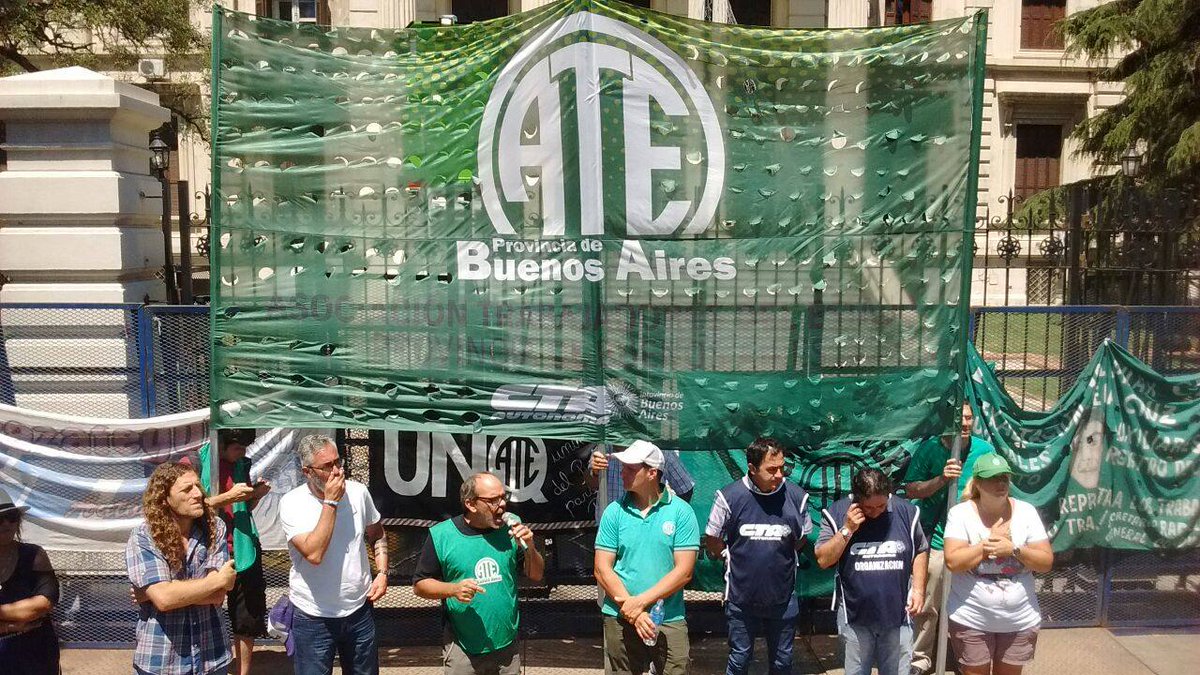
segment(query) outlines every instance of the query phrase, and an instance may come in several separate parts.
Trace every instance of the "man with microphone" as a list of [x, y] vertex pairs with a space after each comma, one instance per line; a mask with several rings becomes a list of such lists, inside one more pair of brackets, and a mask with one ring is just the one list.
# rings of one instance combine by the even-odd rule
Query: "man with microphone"
[[476, 473], [464, 481], [460, 493], [464, 513], [434, 526], [421, 552], [414, 575], [414, 592], [418, 597], [441, 600], [446, 628], [444, 638], [443, 659], [445, 675], [518, 675], [522, 669], [518, 644], [517, 570], [519, 557], [523, 557], [523, 575], [534, 581], [540, 581], [544, 572], [544, 560], [535, 543], [532, 531], [515, 515], [506, 511], [508, 494], [500, 480], [491, 473]]

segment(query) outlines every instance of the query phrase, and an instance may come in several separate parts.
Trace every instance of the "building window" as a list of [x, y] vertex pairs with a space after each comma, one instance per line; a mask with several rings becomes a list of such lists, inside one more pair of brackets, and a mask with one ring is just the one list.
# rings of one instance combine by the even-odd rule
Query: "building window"
[[771, 0], [726, 0], [733, 15], [733, 22], [739, 25], [748, 26], [771, 26]]
[[298, 22], [317, 23], [317, 0], [273, 0], [274, 18]]
[[256, 0], [256, 12], [258, 16], [302, 23], [314, 23], [324, 25], [330, 25], [330, 17], [328, 0]]
[[1026, 49], [1061, 50], [1065, 47], [1062, 36], [1055, 31], [1055, 24], [1066, 17], [1066, 0], [1022, 0], [1021, 32], [1020, 47]]
[[452, 0], [452, 12], [455, 16], [458, 24], [465, 24], [508, 16], [508, 0]]
[[7, 157], [3, 145], [6, 141], [6, 129], [4, 121], [0, 121], [0, 171], [3, 171], [7, 169]]
[[932, 20], [932, 0], [886, 0], [885, 7], [884, 25], [905, 25], [923, 22], [928, 22]]
[[1019, 124], [1015, 126], [1016, 144], [1016, 154], [1014, 192], [1016, 197], [1023, 200], [1040, 191], [1060, 185], [1060, 168], [1063, 140], [1063, 126], [1059, 124]]

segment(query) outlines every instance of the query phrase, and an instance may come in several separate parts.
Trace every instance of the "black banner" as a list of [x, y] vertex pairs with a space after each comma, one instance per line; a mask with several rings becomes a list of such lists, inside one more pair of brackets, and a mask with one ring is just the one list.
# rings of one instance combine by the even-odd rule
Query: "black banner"
[[384, 518], [417, 521], [439, 521], [461, 513], [460, 488], [465, 478], [481, 470], [493, 473], [507, 486], [511, 499], [507, 508], [527, 522], [543, 524], [594, 521], [596, 494], [585, 482], [592, 445], [586, 442], [504, 436], [387, 431], [382, 450], [371, 451], [369, 487], [376, 504]]

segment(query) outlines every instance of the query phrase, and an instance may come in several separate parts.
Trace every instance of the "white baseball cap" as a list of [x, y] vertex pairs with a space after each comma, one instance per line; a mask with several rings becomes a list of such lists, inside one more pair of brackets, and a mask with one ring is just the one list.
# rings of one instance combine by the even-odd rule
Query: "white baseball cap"
[[643, 440], [638, 440], [631, 444], [624, 451], [613, 453], [612, 457], [625, 464], [644, 464], [652, 468], [661, 469], [665, 462], [663, 451], [653, 443]]

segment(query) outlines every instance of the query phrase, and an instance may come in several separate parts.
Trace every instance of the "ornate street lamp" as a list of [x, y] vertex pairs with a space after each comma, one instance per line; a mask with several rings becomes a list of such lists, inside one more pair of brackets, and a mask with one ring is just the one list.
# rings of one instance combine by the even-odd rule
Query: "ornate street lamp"
[[[159, 181], [161, 190], [160, 197], [162, 206], [161, 227], [164, 240], [164, 274], [167, 302], [174, 303], [179, 301], [172, 243], [171, 208], [168, 173], [170, 162], [170, 147], [162, 138], [159, 131], [152, 135], [148, 148], [151, 152], [150, 163], [151, 172]], [[141, 193], [142, 198], [156, 198]]]
[[152, 153], [150, 164], [152, 172], [162, 183], [169, 168], [169, 147], [160, 137], [155, 136], [148, 146]]
[[1125, 177], [1132, 179], [1138, 176], [1140, 172], [1142, 161], [1142, 155], [1137, 149], [1136, 144], [1131, 144], [1120, 159], [1122, 172]]

